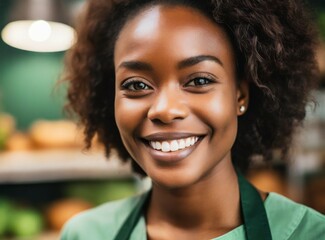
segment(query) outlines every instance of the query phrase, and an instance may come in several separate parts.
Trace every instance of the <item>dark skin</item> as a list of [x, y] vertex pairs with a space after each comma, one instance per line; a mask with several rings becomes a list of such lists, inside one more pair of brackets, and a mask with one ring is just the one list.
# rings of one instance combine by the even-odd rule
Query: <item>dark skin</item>
[[242, 224], [240, 213], [240, 200], [237, 178], [231, 159], [231, 149], [236, 137], [237, 129], [237, 120], [244, 112], [240, 111], [241, 106], [248, 107], [248, 84], [244, 81], [236, 78], [235, 59], [233, 48], [224, 30], [197, 11], [186, 7], [154, 6], [139, 13], [124, 26], [116, 42], [114, 58], [116, 77], [115, 118], [124, 144], [129, 153], [153, 181], [152, 195], [146, 216], [147, 232], [148, 239], [211, 239], [222, 235]]

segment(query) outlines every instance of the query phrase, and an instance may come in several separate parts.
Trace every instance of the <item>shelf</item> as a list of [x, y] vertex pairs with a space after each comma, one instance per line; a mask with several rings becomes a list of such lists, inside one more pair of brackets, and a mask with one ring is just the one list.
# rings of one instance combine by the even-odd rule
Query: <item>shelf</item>
[[20, 152], [6, 152], [0, 153], [0, 183], [15, 183], [38, 182], [80, 179], [96, 179], [119, 178], [124, 178], [131, 177], [131, 169], [130, 164], [124, 164], [119, 161], [117, 156], [115, 154], [107, 160], [104, 156], [104, 152], [87, 152], [85, 153], [80, 150], [70, 149], [72, 150], [44, 150]]

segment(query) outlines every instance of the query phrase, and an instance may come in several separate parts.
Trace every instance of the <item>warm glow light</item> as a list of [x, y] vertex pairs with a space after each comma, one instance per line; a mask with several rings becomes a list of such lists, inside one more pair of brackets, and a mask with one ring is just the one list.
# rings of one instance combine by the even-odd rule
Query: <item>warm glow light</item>
[[43, 20], [39, 20], [34, 22], [30, 25], [28, 32], [29, 36], [33, 41], [38, 42], [42, 42], [47, 40], [50, 36], [52, 31], [51, 27], [49, 23]]
[[51, 52], [64, 51], [70, 48], [74, 44], [76, 35], [75, 30], [71, 27], [67, 25], [60, 23], [40, 20], [34, 21], [29, 20], [27, 21], [18, 21], [12, 22], [6, 25], [1, 34], [3, 41], [7, 43], [7, 44], [16, 48], [30, 51], [43, 52]]

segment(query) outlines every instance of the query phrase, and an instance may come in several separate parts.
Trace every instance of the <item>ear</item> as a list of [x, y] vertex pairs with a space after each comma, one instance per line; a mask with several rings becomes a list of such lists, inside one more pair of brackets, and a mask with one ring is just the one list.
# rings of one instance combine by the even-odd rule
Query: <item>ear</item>
[[247, 110], [249, 102], [249, 83], [245, 80], [241, 80], [237, 88], [237, 115], [240, 116], [244, 114]]

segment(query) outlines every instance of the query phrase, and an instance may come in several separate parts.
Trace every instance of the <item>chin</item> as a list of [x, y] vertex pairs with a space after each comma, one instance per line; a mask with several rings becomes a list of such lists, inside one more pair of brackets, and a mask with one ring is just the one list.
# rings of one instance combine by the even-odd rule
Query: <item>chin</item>
[[182, 189], [193, 186], [194, 185], [199, 181], [200, 177], [198, 177], [198, 175], [191, 172], [183, 169], [178, 171], [168, 169], [162, 172], [158, 173], [151, 174], [149, 173], [152, 180], [153, 184], [162, 188], [170, 190]]

